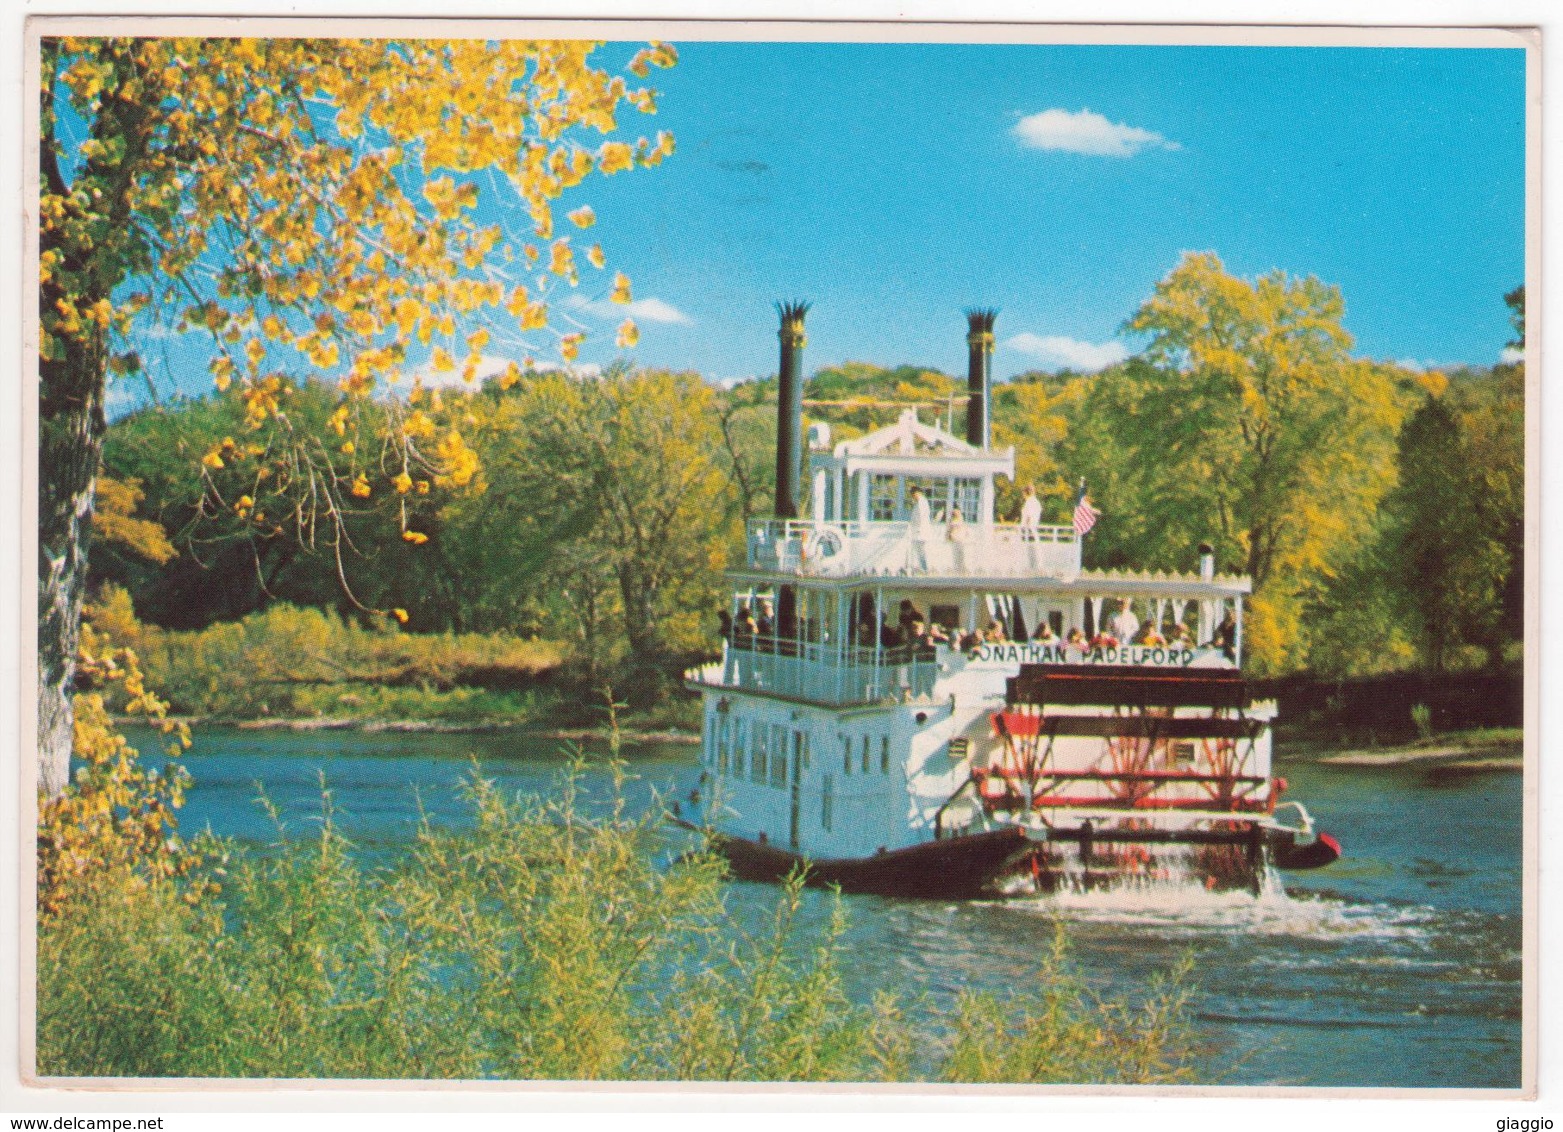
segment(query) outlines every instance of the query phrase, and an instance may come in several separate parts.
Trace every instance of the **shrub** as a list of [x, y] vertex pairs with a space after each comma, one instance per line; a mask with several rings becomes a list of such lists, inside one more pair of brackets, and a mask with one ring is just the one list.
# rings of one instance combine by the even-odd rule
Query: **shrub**
[[1192, 1050], [1182, 1020], [1186, 992], [1173, 983], [1135, 1007], [1090, 998], [1055, 953], [1033, 997], [1004, 1002], [974, 994], [963, 999], [950, 1035], [920, 1032], [888, 993], [864, 1005], [849, 998], [842, 979], [843, 901], [825, 931], [809, 934], [799, 928], [800, 878], [780, 888], [770, 924], [752, 937], [736, 931], [726, 913], [722, 862], [701, 850], [659, 867], [668, 845], [657, 817], [585, 813], [576, 773], [566, 775], [554, 800], [508, 799], [476, 773], [466, 784], [476, 823], [459, 832], [425, 825], [410, 850], [391, 865], [362, 865], [331, 821], [328, 796], [319, 834], [232, 859], [221, 892], [184, 900], [185, 879], [160, 881], [148, 899], [123, 900], [106, 885], [40, 927], [38, 1068], [47, 1075], [418, 1078], [738, 1080], [1186, 1081]]

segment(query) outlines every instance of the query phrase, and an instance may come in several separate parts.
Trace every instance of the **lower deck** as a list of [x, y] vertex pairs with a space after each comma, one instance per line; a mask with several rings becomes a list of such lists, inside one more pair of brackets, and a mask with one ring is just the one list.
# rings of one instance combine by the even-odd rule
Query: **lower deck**
[[1173, 831], [1218, 830], [1226, 823], [1267, 818], [1278, 800], [1270, 772], [1272, 704], [1233, 700], [1208, 703], [1086, 703], [1012, 704], [1021, 665], [970, 665], [937, 681], [924, 698], [842, 709], [737, 689], [705, 689], [706, 824], [719, 833], [825, 860], [865, 857], [964, 834], [1017, 826], [1040, 838], [1089, 819], [1101, 832], [1129, 825]]

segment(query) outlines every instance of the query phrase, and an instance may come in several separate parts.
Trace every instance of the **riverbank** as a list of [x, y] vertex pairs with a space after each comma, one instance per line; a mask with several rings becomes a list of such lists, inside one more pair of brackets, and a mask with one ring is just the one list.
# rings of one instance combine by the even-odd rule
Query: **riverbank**
[[[534, 720], [395, 720], [315, 717], [291, 718], [237, 719], [211, 716], [170, 716], [171, 721], [187, 725], [196, 731], [204, 727], [230, 728], [241, 731], [308, 733], [334, 731], [406, 734], [512, 734], [526, 739], [580, 743], [606, 743], [611, 736], [608, 727], [546, 726]], [[620, 742], [633, 745], [667, 744], [699, 745], [700, 737], [698, 727], [636, 725], [632, 722], [619, 726]], [[146, 720], [136, 717], [120, 716], [115, 719], [119, 726], [143, 725]]]
[[1438, 734], [1406, 744], [1365, 747], [1340, 743], [1296, 741], [1278, 743], [1278, 748], [1286, 758], [1329, 765], [1365, 768], [1389, 768], [1417, 765], [1432, 770], [1455, 772], [1517, 771], [1523, 770], [1523, 734], [1520, 728], [1484, 728]]

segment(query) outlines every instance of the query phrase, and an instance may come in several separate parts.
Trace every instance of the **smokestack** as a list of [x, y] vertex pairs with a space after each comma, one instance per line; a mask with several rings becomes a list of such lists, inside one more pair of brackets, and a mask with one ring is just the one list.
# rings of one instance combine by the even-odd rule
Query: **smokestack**
[[777, 421], [777, 454], [773, 516], [780, 519], [794, 519], [799, 517], [800, 500], [799, 496], [802, 477], [802, 351], [805, 344], [804, 319], [811, 305], [803, 300], [775, 304], [780, 320], [780, 352]]
[[994, 345], [994, 327], [998, 311], [994, 309], [970, 309], [965, 312], [969, 322], [968, 345], [968, 404], [966, 439], [968, 443], [986, 450], [991, 446], [991, 362]]

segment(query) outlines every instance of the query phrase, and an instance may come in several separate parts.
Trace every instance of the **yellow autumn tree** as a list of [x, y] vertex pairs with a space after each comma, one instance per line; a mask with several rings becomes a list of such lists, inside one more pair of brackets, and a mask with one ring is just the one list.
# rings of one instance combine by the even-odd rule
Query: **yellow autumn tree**
[[[1113, 435], [1092, 446], [1116, 466], [1091, 479], [1099, 505], [1138, 524], [1135, 550], [1148, 565], [1189, 568], [1197, 542], [1211, 541], [1222, 564], [1252, 577], [1255, 589], [1246, 631], [1249, 652], [1261, 669], [1275, 670], [1301, 663], [1299, 618], [1307, 595], [1330, 578], [1371, 533], [1377, 505], [1394, 483], [1394, 443], [1401, 421], [1426, 389], [1441, 387], [1442, 379], [1352, 357], [1340, 290], [1311, 277], [1299, 278], [1277, 271], [1249, 280], [1229, 274], [1214, 253], [1187, 254], [1126, 325], [1149, 338], [1142, 358], [1101, 385], [1100, 396], [1113, 404], [1082, 404], [1082, 415], [1116, 422]], [[1110, 485], [1129, 498], [1113, 498], [1101, 489]], [[1091, 453], [1080, 450], [1083, 471]]]
[[[33, 41], [39, 57], [40, 578], [39, 762], [42, 785], [52, 796], [65, 785], [71, 746], [71, 699], [107, 380], [141, 368], [135, 337], [148, 322], [209, 335], [213, 382], [243, 404], [243, 428], [198, 455], [218, 504], [242, 520], [326, 543], [340, 557], [349, 512], [414, 493], [470, 484], [477, 470], [459, 421], [408, 398], [376, 396], [386, 383], [421, 364], [473, 379], [484, 358], [501, 349], [520, 361], [541, 354], [574, 358], [581, 335], [553, 330], [549, 307], [558, 290], [608, 266], [602, 247], [575, 243], [596, 217], [588, 205], [571, 209], [568, 230], [555, 228], [554, 205], [588, 178], [657, 164], [673, 150], [670, 135], [620, 137], [620, 111], [655, 112], [655, 92], [638, 81], [676, 61], [672, 47], [654, 43], [627, 57], [622, 75], [593, 65], [594, 42], [115, 38], [44, 38]], [[301, 428], [288, 411], [293, 389], [309, 374], [337, 384], [341, 401], [326, 430]], [[621, 274], [601, 288], [628, 292]]]

